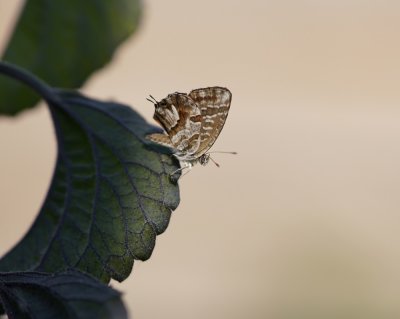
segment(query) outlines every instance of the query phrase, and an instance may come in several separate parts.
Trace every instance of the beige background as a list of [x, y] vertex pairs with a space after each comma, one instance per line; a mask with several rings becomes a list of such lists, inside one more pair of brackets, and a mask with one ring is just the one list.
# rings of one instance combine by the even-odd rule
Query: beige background
[[[145, 99], [150, 93], [159, 99], [172, 92], [214, 85], [227, 86], [233, 93], [233, 102], [226, 126], [213, 150], [238, 150], [239, 156], [217, 155], [213, 156], [222, 166], [195, 167], [181, 182], [181, 204], [174, 214], [168, 230], [158, 238], [155, 251], [149, 261], [135, 264], [133, 275], [122, 284], [112, 284], [124, 292], [126, 304], [135, 318], [269, 318], [273, 319], [326, 318], [400, 318], [400, 54], [400, 1], [349, 0], [345, 1], [301, 0], [268, 1], [208, 0], [198, 1], [176, 0], [145, 0], [145, 14], [140, 32], [122, 46], [111, 64], [90, 79], [83, 91], [98, 98], [113, 99], [132, 105], [151, 122], [153, 108]], [[0, 254], [4, 253], [19, 239], [29, 226], [40, 206], [51, 176], [55, 157], [55, 142], [47, 109], [42, 106], [13, 119], [0, 118], [0, 209], [1, 213]], [[0, 2], [0, 44], [3, 49], [21, 1], [4, 1]]]

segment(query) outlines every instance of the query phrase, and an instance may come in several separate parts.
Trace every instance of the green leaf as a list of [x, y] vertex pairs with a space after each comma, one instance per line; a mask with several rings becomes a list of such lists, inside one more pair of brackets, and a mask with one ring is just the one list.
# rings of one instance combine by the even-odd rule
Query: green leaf
[[[161, 153], [159, 148], [154, 148], [146, 142], [145, 135], [161, 130], [146, 123], [144, 119], [130, 108], [117, 103], [96, 101], [73, 92], [53, 90], [37, 80], [36, 89], [49, 102], [58, 142], [58, 156], [52, 182], [48, 194], [37, 219], [23, 239], [7, 254], [0, 261], [0, 271], [24, 271], [33, 270], [47, 272], [53, 272], [73, 268], [80, 268], [107, 283], [111, 277], [122, 282], [130, 273], [135, 259], [146, 260], [151, 256], [155, 243], [156, 235], [161, 234], [167, 228], [172, 210], [176, 208], [179, 202], [179, 190], [177, 184], [171, 181], [170, 174], [178, 168], [179, 163], [170, 155]], [[36, 82], [20, 70], [18, 74], [27, 84]], [[0, 71], [12, 73], [16, 69], [6, 65], [0, 65]]]
[[77, 271], [67, 271], [62, 273], [50, 274], [35, 272], [0, 273], [0, 301], [10, 319], [16, 318], [20, 319], [37, 318], [43, 319], [50, 318], [70, 319], [111, 318], [116, 318], [120, 319], [127, 318], [127, 313], [120, 298], [120, 294], [116, 291], [87, 275]]
[[[89, 0], [85, 1], [73, 0], [59, 0], [55, 1], [41, 0], [27, 0], [20, 16], [14, 32], [4, 53], [2, 59], [25, 68], [55, 87], [77, 88], [81, 86], [93, 72], [108, 63], [117, 47], [136, 30], [140, 19], [141, 11], [140, 0]], [[18, 83], [8, 79], [0, 78], [0, 113], [13, 115], [26, 108], [32, 107], [40, 100], [32, 91]]]

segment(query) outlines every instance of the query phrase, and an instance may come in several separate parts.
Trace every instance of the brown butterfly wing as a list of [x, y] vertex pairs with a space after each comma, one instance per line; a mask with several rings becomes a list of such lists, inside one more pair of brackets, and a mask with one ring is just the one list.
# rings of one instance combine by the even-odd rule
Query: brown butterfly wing
[[168, 135], [167, 135], [163, 133], [153, 133], [148, 135], [147, 134], [146, 138], [156, 143], [170, 148], [174, 148], [174, 147], [171, 140]]
[[167, 133], [173, 147], [178, 151], [176, 155], [179, 159], [184, 160], [192, 159], [190, 155], [196, 153], [200, 144], [200, 134], [202, 118], [200, 110], [193, 100], [186, 94], [181, 93], [174, 93], [169, 95], [155, 105], [154, 119], [160, 123]]
[[198, 107], [200, 110], [202, 118], [199, 146], [196, 152], [196, 156], [199, 157], [208, 151], [214, 143], [219, 135], [225, 123], [230, 107], [232, 95], [228, 89], [220, 87], [208, 87], [210, 88], [205, 88], [193, 90], [189, 94], [190, 97]]

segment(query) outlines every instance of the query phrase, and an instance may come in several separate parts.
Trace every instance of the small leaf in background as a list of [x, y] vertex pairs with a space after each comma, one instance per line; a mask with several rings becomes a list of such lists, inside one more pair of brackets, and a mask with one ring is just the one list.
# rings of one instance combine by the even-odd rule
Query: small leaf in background
[[54, 122], [58, 145], [58, 157], [52, 182], [46, 199], [38, 217], [21, 242], [0, 260], [0, 271], [31, 270], [54, 272], [76, 267], [108, 283], [111, 277], [122, 282], [130, 273], [135, 259], [146, 260], [151, 256], [155, 243], [156, 235], [160, 234], [167, 228], [172, 210], [176, 208], [179, 202], [179, 193], [178, 186], [170, 181], [170, 174], [178, 168], [178, 162], [170, 155], [161, 153], [147, 144], [145, 135], [158, 131], [130, 108], [117, 103], [97, 101], [72, 92], [54, 91], [58, 100], [49, 106]]
[[[39, 0], [27, 0], [22, 11], [13, 34], [3, 55], [2, 59], [25, 68], [55, 87], [75, 88], [80, 87], [93, 72], [108, 63], [117, 47], [136, 30], [141, 16], [141, 0], [89, 0], [85, 1], [71, 0], [59, 0], [55, 1]], [[38, 96], [28, 88], [17, 82], [1, 77], [0, 82], [0, 114], [15, 114], [24, 109], [32, 107], [39, 101]]]
[[36, 272], [0, 273], [0, 299], [6, 312], [10, 318], [25, 319], [32, 318], [51, 319], [55, 318], [60, 319], [87, 319], [110, 318], [120, 319], [127, 318], [127, 313], [124, 307], [118, 292], [89, 276], [78, 271], [67, 271], [62, 273], [50, 274]]

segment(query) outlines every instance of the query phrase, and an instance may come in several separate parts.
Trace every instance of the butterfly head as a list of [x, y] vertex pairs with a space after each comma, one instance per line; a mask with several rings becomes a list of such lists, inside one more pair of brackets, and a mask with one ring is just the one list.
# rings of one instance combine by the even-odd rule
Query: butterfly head
[[199, 163], [204, 166], [207, 165], [210, 159], [210, 154], [207, 153], [202, 155], [199, 158]]
[[212, 158], [211, 157], [209, 153], [204, 153], [206, 154], [201, 155], [198, 160], [199, 163], [204, 166], [207, 165], [210, 160], [218, 167], [220, 167], [220, 165]]

